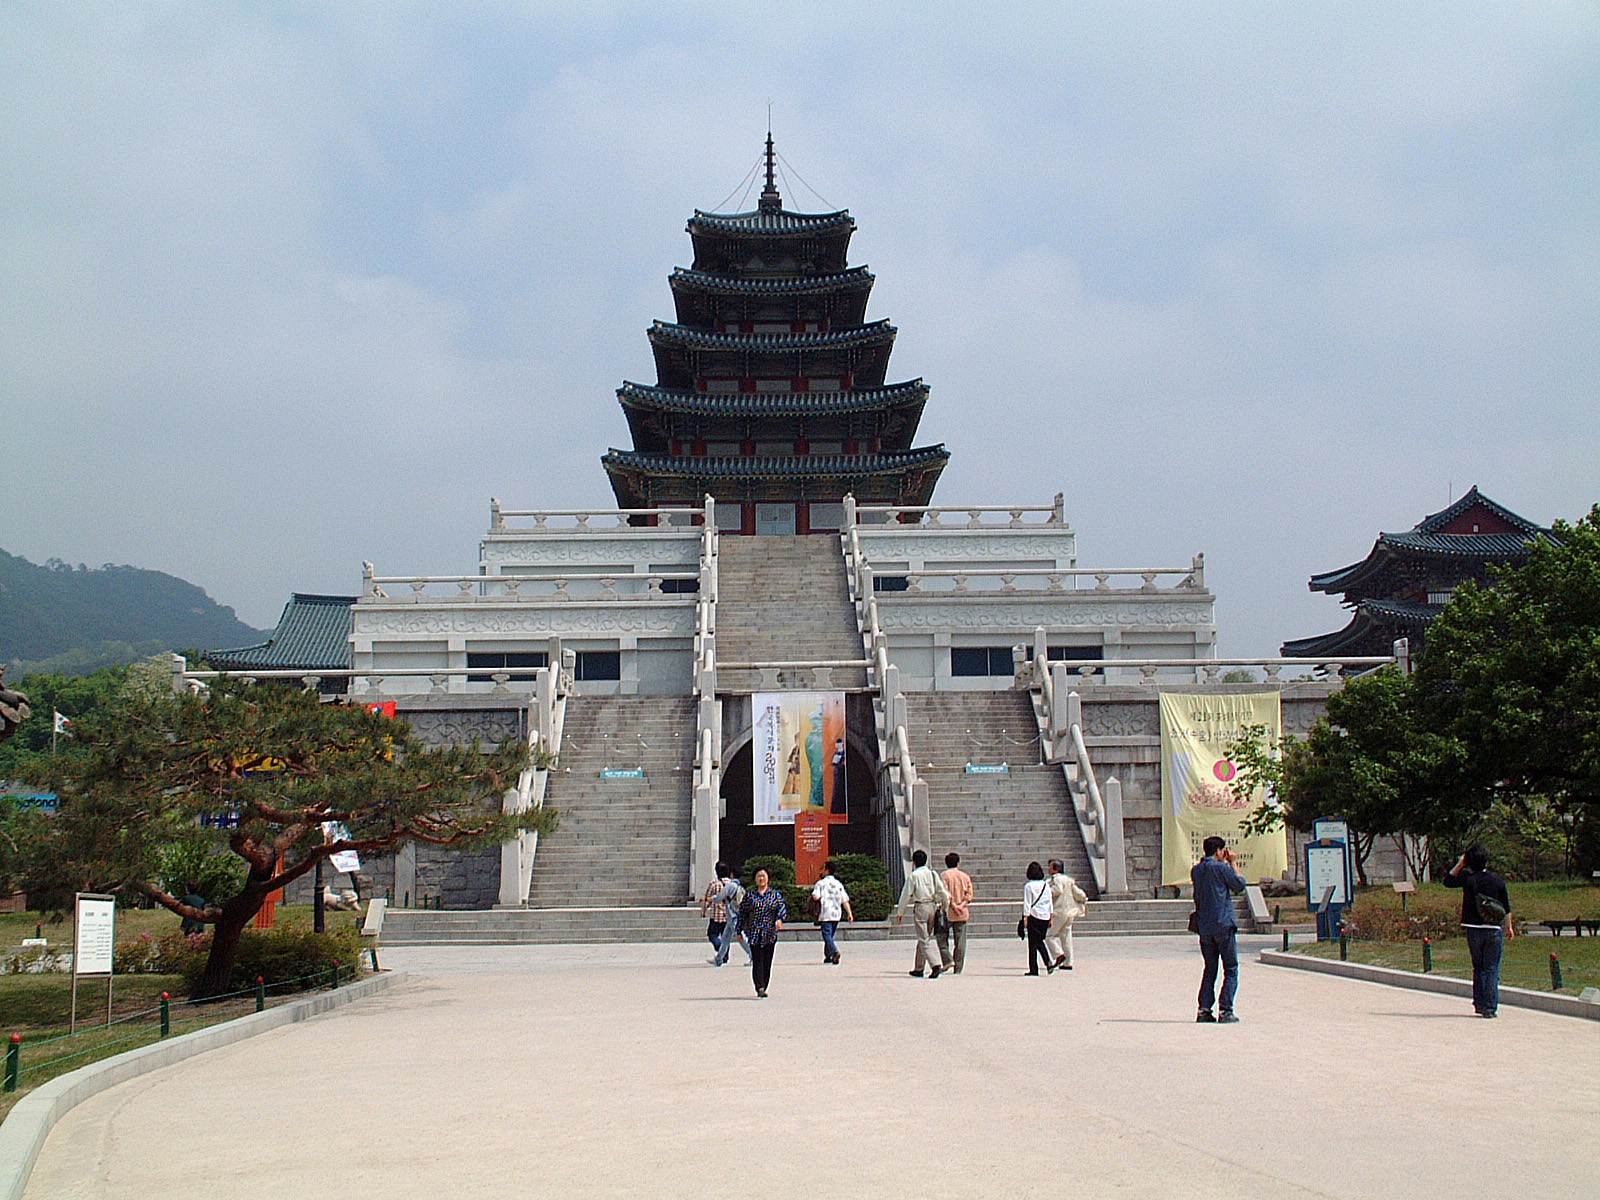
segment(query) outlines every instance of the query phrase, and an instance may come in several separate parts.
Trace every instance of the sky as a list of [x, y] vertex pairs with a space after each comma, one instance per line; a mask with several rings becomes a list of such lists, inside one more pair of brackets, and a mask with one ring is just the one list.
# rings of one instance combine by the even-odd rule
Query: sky
[[1271, 656], [1283, 640], [1341, 628], [1347, 615], [1307, 577], [1364, 558], [1378, 531], [1408, 528], [1473, 485], [1532, 520], [1577, 519], [1600, 499], [1600, 10], [1590, 3], [1350, 3], [744, 4], [68, 3], [9, 0], [0, 18], [0, 546], [32, 559], [158, 568], [196, 582], [254, 626], [271, 627], [290, 592], [358, 592], [363, 559], [385, 574], [473, 572], [491, 495], [516, 508], [614, 506], [599, 456], [630, 443], [614, 389], [655, 379], [645, 329], [673, 313], [666, 275], [692, 258], [684, 223], [695, 208], [733, 207], [772, 118], [789, 208], [849, 208], [858, 223], [851, 256], [878, 277], [868, 315], [900, 330], [889, 376], [932, 385], [918, 441], [951, 450], [936, 503], [1045, 503], [1062, 491], [1083, 566], [1178, 566], [1204, 551], [1224, 656]]

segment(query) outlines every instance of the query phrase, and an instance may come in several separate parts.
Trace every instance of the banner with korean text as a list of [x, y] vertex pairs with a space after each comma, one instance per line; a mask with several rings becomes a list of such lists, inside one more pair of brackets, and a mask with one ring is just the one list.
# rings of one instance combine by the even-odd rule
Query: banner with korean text
[[1230, 695], [1162, 692], [1159, 696], [1161, 751], [1163, 884], [1188, 884], [1192, 866], [1202, 857], [1204, 838], [1219, 834], [1239, 856], [1239, 870], [1249, 882], [1280, 877], [1287, 868], [1286, 835], [1281, 828], [1267, 835], [1245, 837], [1239, 832], [1242, 820], [1268, 801], [1263, 788], [1241, 801], [1229, 790], [1238, 770], [1226, 755], [1226, 747], [1249, 726], [1262, 726], [1269, 745], [1276, 747], [1281, 737], [1281, 710], [1279, 692]]
[[842, 813], [846, 802], [844, 775], [845, 702], [843, 692], [778, 692], [753, 695], [753, 825], [792, 824], [799, 812]]

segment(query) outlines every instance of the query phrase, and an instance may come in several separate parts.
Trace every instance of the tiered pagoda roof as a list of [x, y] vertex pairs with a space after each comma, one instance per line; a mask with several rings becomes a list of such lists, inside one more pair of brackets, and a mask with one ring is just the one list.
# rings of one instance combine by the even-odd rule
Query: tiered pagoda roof
[[848, 493], [867, 503], [926, 504], [949, 456], [942, 446], [912, 446], [929, 390], [921, 380], [885, 382], [896, 331], [886, 320], [865, 320], [873, 274], [846, 261], [855, 222], [848, 212], [804, 213], [785, 210], [774, 179], [775, 152], [768, 136], [765, 185], [755, 210], [729, 214], [696, 211], [687, 224], [694, 248], [694, 264], [669, 276], [678, 320], [654, 322], [648, 332], [657, 373], [655, 385], [627, 382], [617, 391], [634, 440], [631, 450], [613, 449], [602, 459], [620, 504], [631, 509], [698, 504], [706, 493], [747, 510], [757, 503], [794, 506], [797, 532], [808, 531], [808, 506], [837, 504]]
[[1428, 624], [1438, 615], [1454, 588], [1468, 579], [1484, 582], [1489, 564], [1518, 564], [1525, 560], [1530, 541], [1551, 539], [1550, 532], [1481, 494], [1475, 486], [1447, 508], [1429, 516], [1409, 530], [1396, 533], [1381, 532], [1365, 560], [1311, 577], [1309, 588], [1314, 591], [1343, 594], [1343, 603], [1353, 610], [1351, 622], [1338, 632], [1283, 643], [1280, 652], [1289, 657], [1389, 654], [1394, 640], [1409, 637], [1413, 653], [1421, 649]]

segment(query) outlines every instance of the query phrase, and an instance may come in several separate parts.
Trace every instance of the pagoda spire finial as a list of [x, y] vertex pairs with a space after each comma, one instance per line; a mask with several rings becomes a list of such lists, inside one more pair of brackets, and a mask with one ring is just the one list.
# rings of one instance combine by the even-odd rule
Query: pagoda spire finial
[[765, 147], [765, 185], [759, 199], [759, 212], [778, 212], [782, 210], [782, 200], [775, 183], [775, 169], [776, 155], [769, 121]]

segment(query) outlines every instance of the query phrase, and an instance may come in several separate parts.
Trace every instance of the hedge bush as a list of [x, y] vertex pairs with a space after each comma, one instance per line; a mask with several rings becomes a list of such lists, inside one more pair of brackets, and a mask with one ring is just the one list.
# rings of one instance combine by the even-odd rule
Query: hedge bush
[[[245, 930], [227, 986], [227, 991], [242, 991], [253, 987], [259, 977], [278, 992], [301, 990], [324, 986], [329, 968], [341, 968], [341, 978], [347, 978], [358, 969], [362, 945], [359, 932], [353, 927], [339, 928], [323, 934], [282, 927], [266, 931]], [[206, 955], [197, 955], [183, 970], [186, 988], [191, 992], [198, 983], [206, 961]]]
[[113, 966], [116, 974], [186, 974], [195, 963], [196, 977], [208, 954], [211, 939], [209, 933], [184, 934], [176, 929], [158, 937], [144, 932], [117, 945], [114, 954]]
[[[886, 866], [873, 856], [859, 854], [832, 855], [837, 876], [851, 897], [852, 910], [858, 922], [884, 920], [893, 909], [895, 899], [889, 886]], [[761, 855], [744, 860], [740, 878], [746, 887], [753, 887], [755, 871], [767, 869], [773, 886], [784, 896], [791, 923], [803, 923], [810, 920], [810, 888], [795, 884], [796, 868], [793, 859], [775, 855]]]

